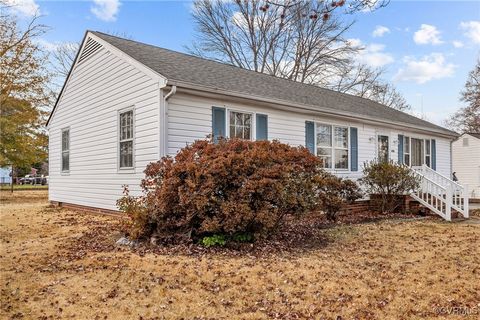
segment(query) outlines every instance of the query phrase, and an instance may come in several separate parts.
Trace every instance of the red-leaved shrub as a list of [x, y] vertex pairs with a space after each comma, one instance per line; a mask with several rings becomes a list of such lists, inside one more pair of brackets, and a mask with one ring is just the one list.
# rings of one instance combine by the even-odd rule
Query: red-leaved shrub
[[266, 235], [277, 228], [287, 214], [300, 214], [324, 206], [327, 198], [320, 198], [318, 193], [328, 189], [322, 182], [330, 175], [321, 170], [319, 159], [303, 147], [294, 147], [275, 141], [251, 141], [231, 139], [214, 143], [208, 140], [199, 140], [179, 151], [175, 158], [167, 157], [148, 165], [145, 171], [146, 176], [142, 183], [144, 193], [142, 197], [133, 199], [128, 195], [119, 201], [131, 218], [137, 217], [132, 234], [135, 237], [148, 236], [155, 232], [157, 236], [178, 240], [182, 238], [196, 238], [206, 235], [219, 234], [232, 235], [240, 233], [250, 233], [259, 236]]

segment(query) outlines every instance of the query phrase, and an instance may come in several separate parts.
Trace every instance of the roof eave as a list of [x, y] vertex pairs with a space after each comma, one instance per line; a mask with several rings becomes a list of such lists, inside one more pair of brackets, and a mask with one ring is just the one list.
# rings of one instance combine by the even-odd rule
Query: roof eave
[[352, 118], [359, 120], [385, 124], [407, 129], [414, 129], [421, 132], [434, 133], [439, 136], [445, 137], [451, 139], [457, 138], [459, 135], [452, 131], [450, 134], [447, 129], [442, 130], [432, 129], [426, 129], [423, 127], [401, 122], [388, 121], [388, 120], [370, 117], [347, 112], [336, 112], [332, 109], [295, 103], [288, 101], [260, 96], [251, 95], [239, 92], [229, 91], [221, 89], [176, 80], [167, 80], [167, 85], [173, 86], [177, 86], [177, 88], [184, 88], [190, 90], [202, 92], [207, 92], [213, 94], [233, 97], [256, 101], [260, 101], [276, 105], [281, 105], [287, 107], [293, 107], [310, 111], [323, 113], [328, 115]]

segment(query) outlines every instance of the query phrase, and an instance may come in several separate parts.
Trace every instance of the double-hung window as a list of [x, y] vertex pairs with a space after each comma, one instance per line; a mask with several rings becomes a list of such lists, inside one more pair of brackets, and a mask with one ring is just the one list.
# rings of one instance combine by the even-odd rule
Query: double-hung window
[[420, 166], [424, 164], [430, 167], [432, 166], [432, 140], [428, 139], [423, 139], [404, 136], [403, 145], [403, 163], [408, 166]]
[[70, 147], [70, 133], [69, 135], [70, 130], [68, 129], [63, 129], [61, 134], [62, 146], [61, 150], [62, 154], [61, 153], [62, 159], [61, 164], [62, 172], [67, 172], [69, 171]]
[[134, 133], [134, 118], [133, 109], [128, 111], [122, 112], [119, 115], [119, 169], [126, 169], [133, 168], [133, 155]]
[[317, 155], [320, 159], [323, 167], [329, 169], [338, 169], [347, 170], [349, 167], [349, 148], [348, 133], [349, 131], [347, 127], [334, 126], [325, 124], [316, 124], [316, 147]]
[[230, 111], [229, 114], [230, 121], [229, 122], [229, 138], [234, 138], [250, 140], [252, 139], [252, 114], [233, 111]]

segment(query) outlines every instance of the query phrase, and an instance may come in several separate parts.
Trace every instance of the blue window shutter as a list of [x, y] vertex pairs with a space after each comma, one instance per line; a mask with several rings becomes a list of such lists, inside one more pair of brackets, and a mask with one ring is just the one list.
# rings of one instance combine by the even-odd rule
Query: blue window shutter
[[256, 140], [268, 140], [268, 116], [264, 114], [256, 114]]
[[212, 128], [213, 140], [215, 143], [218, 142], [219, 138], [224, 137], [226, 137], [226, 112], [225, 108], [217, 107], [212, 107]]
[[431, 141], [431, 168], [434, 170], [436, 170], [436, 141], [437, 140], [433, 139]]
[[305, 126], [305, 138], [306, 142], [305, 143], [306, 148], [312, 153], [315, 154], [315, 130], [314, 123], [310, 121], [306, 121]]
[[399, 164], [403, 164], [404, 162], [404, 136], [399, 134], [398, 137], [398, 162]]
[[350, 127], [350, 139], [351, 159], [351, 171], [358, 171], [358, 129], [354, 127]]

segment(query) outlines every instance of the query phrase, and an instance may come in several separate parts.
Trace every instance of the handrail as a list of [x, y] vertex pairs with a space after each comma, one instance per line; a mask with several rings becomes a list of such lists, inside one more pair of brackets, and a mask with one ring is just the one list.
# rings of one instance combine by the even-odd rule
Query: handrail
[[418, 175], [423, 179], [427, 180], [432, 183], [446, 191], [447, 189], [446, 187], [427, 177], [416, 171], [413, 172]]
[[452, 208], [462, 214], [465, 218], [469, 218], [468, 190], [468, 186], [463, 186], [458, 183], [439, 173], [425, 165], [413, 167], [410, 167], [415, 176], [421, 178], [421, 183], [418, 189], [412, 192], [411, 196], [425, 206], [445, 219], [450, 221], [451, 219]]
[[441, 177], [449, 182], [449, 183], [458, 187], [461, 189], [464, 189], [464, 186], [463, 186], [457, 182], [446, 176], [429, 167], [425, 164], [421, 165], [423, 166], [416, 166], [411, 168], [420, 168], [423, 170], [425, 170], [433, 174]]

